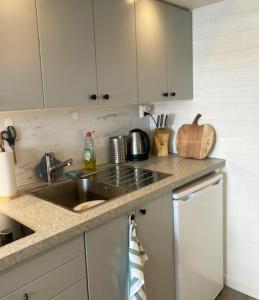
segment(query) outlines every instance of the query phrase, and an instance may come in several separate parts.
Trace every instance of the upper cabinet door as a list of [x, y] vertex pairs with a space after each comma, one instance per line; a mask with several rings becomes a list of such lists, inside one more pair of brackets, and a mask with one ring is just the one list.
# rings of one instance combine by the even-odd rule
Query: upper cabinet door
[[162, 2], [151, 0], [138, 0], [136, 3], [136, 15], [137, 37], [138, 70], [139, 92], [139, 99], [140, 103], [154, 102], [160, 100], [167, 99], [167, 60], [166, 37], [167, 30], [166, 27], [167, 6]]
[[40, 61], [38, 39], [37, 24], [35, 4], [35, 0], [0, 0], [0, 76], [0, 110], [11, 109], [39, 108], [43, 107], [43, 99], [41, 77]]
[[137, 78], [136, 55], [135, 19], [134, 8], [134, 1], [124, 0], [94, 0], [94, 15], [96, 42], [97, 71], [99, 95], [101, 104], [118, 104], [137, 103]]
[[168, 45], [168, 91], [170, 99], [187, 100], [193, 98], [193, 64], [192, 59], [193, 55], [192, 50], [192, 16], [191, 12], [175, 7], [171, 5], [167, 5], [167, 21], [168, 39], [167, 37]]
[[91, 104], [96, 104], [98, 101], [96, 97], [97, 91], [96, 71], [94, 41], [94, 32], [92, 2], [91, 0], [37, 0], [37, 5], [39, 25], [40, 43], [41, 49], [45, 102], [47, 107], [58, 107], [81, 106]]

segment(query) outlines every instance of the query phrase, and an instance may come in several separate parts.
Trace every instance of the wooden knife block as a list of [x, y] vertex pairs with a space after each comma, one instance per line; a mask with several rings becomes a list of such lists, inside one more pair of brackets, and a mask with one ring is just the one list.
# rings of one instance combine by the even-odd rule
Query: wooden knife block
[[166, 128], [157, 128], [159, 129], [155, 129], [153, 135], [153, 147], [152, 151], [153, 155], [158, 156], [168, 156], [169, 150], [169, 149], [170, 129]]

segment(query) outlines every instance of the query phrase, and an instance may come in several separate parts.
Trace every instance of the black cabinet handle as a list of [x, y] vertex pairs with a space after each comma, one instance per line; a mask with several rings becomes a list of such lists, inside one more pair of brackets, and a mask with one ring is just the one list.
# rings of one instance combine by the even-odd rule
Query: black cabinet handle
[[97, 99], [97, 95], [95, 94], [94, 94], [90, 96], [91, 101], [92, 100], [96, 100]]
[[143, 215], [146, 215], [147, 212], [146, 209], [140, 209], [140, 213]]
[[109, 94], [105, 94], [104, 96], [103, 94], [103, 99], [108, 100], [110, 98]]
[[172, 97], [176, 96], [176, 93], [175, 92], [171, 92], [171, 96], [174, 96]]
[[166, 92], [162, 94], [164, 97], [168, 97], [169, 96], [168, 92]]
[[29, 299], [29, 295], [28, 294], [24, 294], [23, 296], [23, 300], [28, 300]]

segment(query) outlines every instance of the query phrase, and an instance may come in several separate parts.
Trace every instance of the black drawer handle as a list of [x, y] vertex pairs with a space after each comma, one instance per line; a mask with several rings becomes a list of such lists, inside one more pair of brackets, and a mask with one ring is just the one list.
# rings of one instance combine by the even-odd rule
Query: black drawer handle
[[168, 97], [170, 95], [166, 92], [162, 94], [164, 98], [165, 97]]
[[146, 215], [147, 212], [146, 209], [140, 209], [140, 213], [143, 215]]
[[104, 96], [103, 94], [103, 99], [108, 100], [109, 100], [110, 97], [109, 94], [105, 94]]
[[171, 92], [171, 96], [175, 97], [176, 95], [176, 93], [175, 92]]
[[94, 94], [90, 96], [91, 101], [92, 100], [96, 100], [97, 99], [97, 95], [95, 94]]

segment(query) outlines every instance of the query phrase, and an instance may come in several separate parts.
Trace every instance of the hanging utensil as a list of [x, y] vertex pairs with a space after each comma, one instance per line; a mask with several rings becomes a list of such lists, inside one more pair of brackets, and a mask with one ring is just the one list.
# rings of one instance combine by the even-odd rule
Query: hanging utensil
[[15, 165], [17, 162], [15, 150], [15, 142], [17, 135], [16, 130], [13, 126], [9, 126], [8, 125], [7, 130], [1, 132], [1, 134], [2, 140], [7, 142], [12, 150], [13, 150], [14, 158]]

